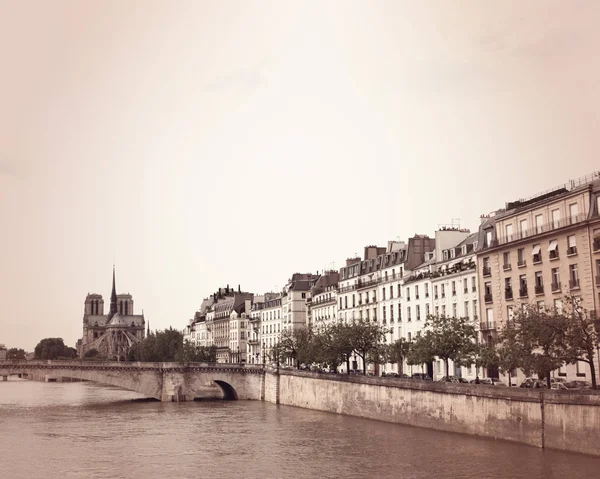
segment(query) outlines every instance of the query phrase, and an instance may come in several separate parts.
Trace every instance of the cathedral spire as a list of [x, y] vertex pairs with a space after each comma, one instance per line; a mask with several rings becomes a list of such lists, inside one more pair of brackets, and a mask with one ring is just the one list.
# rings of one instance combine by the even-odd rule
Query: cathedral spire
[[117, 312], [117, 296], [116, 292], [115, 273], [115, 267], [113, 264], [113, 271], [112, 286], [111, 299], [109, 317], [109, 321]]

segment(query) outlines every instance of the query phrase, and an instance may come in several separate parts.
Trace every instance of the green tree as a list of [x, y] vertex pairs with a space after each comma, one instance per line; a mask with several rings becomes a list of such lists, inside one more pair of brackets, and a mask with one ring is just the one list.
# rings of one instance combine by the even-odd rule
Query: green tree
[[26, 353], [23, 349], [11, 348], [7, 351], [7, 353], [6, 358], [10, 360], [25, 360], [26, 358]]
[[363, 360], [363, 374], [366, 374], [367, 363], [369, 360], [369, 355], [375, 352], [385, 339], [385, 335], [389, 332], [389, 328], [385, 328], [377, 323], [371, 323], [362, 319], [353, 321], [349, 326], [348, 334], [349, 343], [352, 347], [353, 351]]
[[38, 343], [34, 350], [34, 357], [37, 359], [69, 359], [77, 357], [77, 352], [75, 348], [66, 347], [62, 338], [45, 338]]
[[390, 344], [386, 345], [385, 352], [385, 360], [390, 363], [399, 365], [399, 373], [403, 375], [404, 369], [403, 371], [404, 362], [410, 350], [411, 343], [402, 337]]
[[431, 362], [436, 356], [443, 361], [445, 366], [445, 375], [449, 377], [449, 359], [458, 365], [470, 365], [476, 349], [476, 336], [475, 329], [469, 318], [460, 318], [444, 316], [428, 316], [424, 325], [426, 332], [416, 339], [409, 354], [412, 364], [421, 364]]
[[197, 346], [192, 343], [188, 340], [185, 340], [183, 347], [183, 360], [187, 362], [216, 362], [216, 357], [217, 349], [216, 345], [212, 345], [208, 347], [204, 346]]
[[[336, 371], [338, 368], [346, 359], [352, 351], [351, 346], [346, 347], [339, 334], [340, 329], [337, 324], [330, 324], [319, 327], [314, 333], [313, 342], [314, 361], [322, 366], [329, 367]], [[345, 354], [348, 350], [348, 356]]]

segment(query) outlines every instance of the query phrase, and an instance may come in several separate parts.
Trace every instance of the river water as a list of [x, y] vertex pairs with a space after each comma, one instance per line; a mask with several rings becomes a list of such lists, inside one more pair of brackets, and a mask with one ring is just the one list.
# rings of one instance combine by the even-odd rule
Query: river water
[[208, 401], [181, 403], [146, 402], [138, 394], [92, 383], [42, 383], [12, 378], [7, 382], [0, 382], [0, 478], [227, 478], [528, 478], [600, 478], [600, 459], [582, 455], [550, 451], [498, 441], [483, 439], [252, 401]]

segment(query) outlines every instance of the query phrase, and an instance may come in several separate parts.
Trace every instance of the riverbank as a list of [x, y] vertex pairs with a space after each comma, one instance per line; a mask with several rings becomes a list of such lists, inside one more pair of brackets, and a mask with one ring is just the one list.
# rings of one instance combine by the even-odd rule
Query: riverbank
[[264, 400], [274, 403], [432, 429], [506, 440], [537, 447], [582, 453], [600, 456], [600, 391], [553, 391], [398, 379], [344, 375], [323, 374], [283, 369], [278, 374], [274, 371], [266, 371]]

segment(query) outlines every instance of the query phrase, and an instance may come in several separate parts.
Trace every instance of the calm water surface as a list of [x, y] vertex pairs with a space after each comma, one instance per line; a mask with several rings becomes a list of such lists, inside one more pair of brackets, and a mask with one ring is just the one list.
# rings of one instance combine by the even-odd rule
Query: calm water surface
[[497, 441], [482, 439], [251, 401], [219, 401], [180, 403], [145, 402], [135, 393], [89, 383], [43, 383], [12, 379], [7, 382], [0, 382], [0, 478], [284, 478], [528, 478], [600, 478], [600, 459], [581, 455], [549, 451]]

